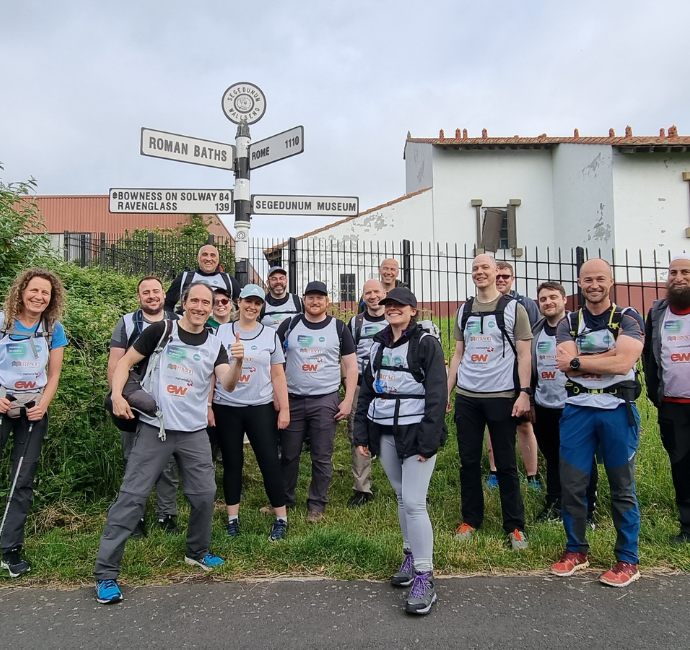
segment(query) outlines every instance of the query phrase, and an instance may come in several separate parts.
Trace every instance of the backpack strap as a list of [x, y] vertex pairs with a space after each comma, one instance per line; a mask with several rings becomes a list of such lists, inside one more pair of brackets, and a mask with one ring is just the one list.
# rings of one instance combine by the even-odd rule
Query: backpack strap
[[291, 333], [296, 326], [302, 318], [302, 314], [296, 314], [298, 315], [291, 317], [283, 339], [283, 348], [285, 354], [288, 350], [288, 340]]
[[126, 346], [127, 351], [131, 347], [141, 334], [143, 330], [143, 313], [141, 309], [139, 309], [132, 314], [133, 331], [128, 340]]
[[515, 299], [508, 295], [502, 295], [498, 302], [495, 314], [497, 325], [501, 331], [504, 341], [507, 341], [516, 357], [517, 357], [517, 352], [516, 345], [508, 334], [505, 324], [505, 314], [504, 316], [505, 309], [509, 303]]
[[472, 312], [472, 307], [474, 300], [473, 296], [468, 298], [462, 308], [462, 314], [460, 326], [460, 329], [464, 332], [465, 329], [470, 316]]
[[[154, 351], [150, 356], [147, 362], [147, 367], [140, 383], [141, 386], [145, 391], [150, 393], [150, 389], [151, 377], [156, 365], [157, 360], [161, 355], [167, 344], [171, 335], [174, 321], [165, 319], [164, 323], [165, 323], [164, 331]], [[147, 384], [150, 388], [146, 388]]]
[[221, 270], [221, 276], [224, 281], [231, 301], [234, 301], [234, 297], [233, 286], [229, 274]]
[[357, 346], [361, 338], [362, 326], [363, 328], [364, 313], [360, 313], [355, 316], [353, 336], [355, 344]]
[[193, 273], [187, 268], [183, 273], [181, 280], [180, 287], [180, 292], [178, 302], [181, 302], [183, 296], [185, 291], [192, 282], [194, 277], [194, 273]]
[[430, 334], [418, 328], [417, 333], [409, 339], [407, 358], [408, 368], [414, 379], [419, 383], [424, 383], [425, 375], [422, 366], [420, 356], [420, 341], [426, 336], [430, 336]]
[[293, 302], [297, 313], [301, 313], [302, 311], [302, 303], [300, 299], [297, 295], [293, 294], [292, 293]]
[[339, 352], [342, 347], [342, 344], [343, 332], [346, 326], [345, 322], [341, 320], [336, 318], [335, 320], [336, 322], [336, 330], [338, 335], [339, 341]]

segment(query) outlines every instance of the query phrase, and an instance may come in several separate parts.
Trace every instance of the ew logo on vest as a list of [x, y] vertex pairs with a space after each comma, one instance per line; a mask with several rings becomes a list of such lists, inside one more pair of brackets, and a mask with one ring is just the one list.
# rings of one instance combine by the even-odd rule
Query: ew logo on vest
[[242, 374], [244, 375], [240, 375], [238, 382], [238, 383], [242, 383], [245, 384], [249, 383], [251, 376], [250, 374]]
[[690, 353], [671, 353], [671, 361], [675, 363], [690, 363]]
[[168, 385], [166, 388], [167, 393], [175, 396], [184, 397], [189, 387], [183, 387], [175, 385]]
[[486, 364], [488, 363], [488, 359], [489, 355], [487, 354], [478, 354], [476, 353], [471, 355], [470, 359], [473, 363]]
[[14, 387], [19, 390], [28, 389], [34, 389], [37, 385], [37, 381], [25, 381], [22, 380], [15, 382]]
[[549, 380], [555, 380], [556, 376], [556, 371], [542, 371], [541, 376], [542, 379]]
[[302, 365], [302, 368], [303, 372], [312, 373], [317, 373], [318, 371], [318, 365], [317, 363], [311, 364], [306, 363]]

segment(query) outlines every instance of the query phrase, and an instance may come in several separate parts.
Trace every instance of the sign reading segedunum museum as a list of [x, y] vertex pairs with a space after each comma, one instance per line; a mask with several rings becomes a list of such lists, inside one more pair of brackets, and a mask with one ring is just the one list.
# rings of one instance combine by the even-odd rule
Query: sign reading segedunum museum
[[252, 214], [261, 215], [292, 215], [315, 216], [356, 216], [359, 212], [359, 197], [329, 196], [270, 195], [252, 195], [251, 208]]

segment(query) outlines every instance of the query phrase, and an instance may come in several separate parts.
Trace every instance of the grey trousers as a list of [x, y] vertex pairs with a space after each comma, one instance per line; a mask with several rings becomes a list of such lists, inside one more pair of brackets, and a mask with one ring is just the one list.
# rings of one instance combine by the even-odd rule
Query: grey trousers
[[353, 489], [358, 492], [372, 493], [371, 480], [371, 457], [362, 455], [358, 450], [354, 442], [354, 421], [360, 389], [359, 384], [355, 391], [353, 402], [352, 409], [347, 418], [348, 435], [351, 447], [351, 463], [354, 480]]
[[10, 550], [23, 545], [25, 522], [32, 504], [33, 496], [33, 483], [41, 452], [42, 442], [48, 427], [48, 413], [39, 421], [33, 422], [33, 428], [29, 435], [29, 428], [31, 424], [26, 417], [14, 418], [2, 415], [2, 423], [0, 427], [0, 456], [8, 441], [10, 433], [14, 430], [14, 442], [12, 456], [12, 467], [7, 486], [8, 496], [11, 483], [15, 477], [20, 457], [24, 455], [22, 467], [8, 512], [0, 545], [3, 551]]
[[[158, 518], [163, 518], [168, 515], [177, 516], [178, 512], [177, 507], [177, 490], [179, 483], [177, 468], [174, 458], [172, 456], [165, 468], [155, 483], [156, 493], [156, 514]], [[121, 438], [124, 458], [126, 463], [127, 462], [136, 438], [136, 432], [121, 431]]]
[[290, 397], [290, 425], [282, 431], [281, 440], [282, 451], [281, 460], [285, 484], [286, 504], [289, 508], [295, 504], [296, 497], [295, 493], [299, 471], [300, 456], [305, 435], [309, 432], [312, 467], [312, 478], [309, 490], [308, 503], [309, 510], [324, 511], [328, 500], [327, 494], [332, 475], [332, 459], [337, 422], [334, 418], [338, 411], [340, 400], [338, 391], [325, 396], [301, 398]]
[[211, 455], [211, 449], [206, 429], [193, 432], [180, 432], [168, 431], [166, 442], [158, 439], [158, 428], [140, 422], [118, 498], [110, 508], [101, 540], [96, 562], [95, 575], [97, 580], [116, 579], [127, 540], [144, 512], [146, 502], [156, 481], [166, 466], [171, 456], [175, 458], [180, 472], [184, 493], [191, 505], [191, 511], [188, 529], [186, 555], [194, 559], [201, 559], [208, 553], [211, 537], [211, 528], [216, 490], [215, 473]]

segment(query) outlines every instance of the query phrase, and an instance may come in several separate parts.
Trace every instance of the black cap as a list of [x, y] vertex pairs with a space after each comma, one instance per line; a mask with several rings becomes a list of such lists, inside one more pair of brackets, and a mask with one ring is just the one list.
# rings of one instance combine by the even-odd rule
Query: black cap
[[212, 290], [214, 291], [214, 295], [217, 294], [222, 294], [228, 297], [229, 298], [232, 296], [226, 287], [216, 287]]
[[328, 296], [328, 292], [325, 283], [318, 281], [313, 281], [308, 283], [306, 287], [303, 295], [307, 296], [306, 295], [310, 293], [319, 293]]
[[404, 305], [409, 305], [417, 309], [417, 300], [413, 293], [408, 288], [398, 287], [390, 290], [387, 294], [385, 298], [379, 301], [379, 305], [385, 305], [394, 302]]

